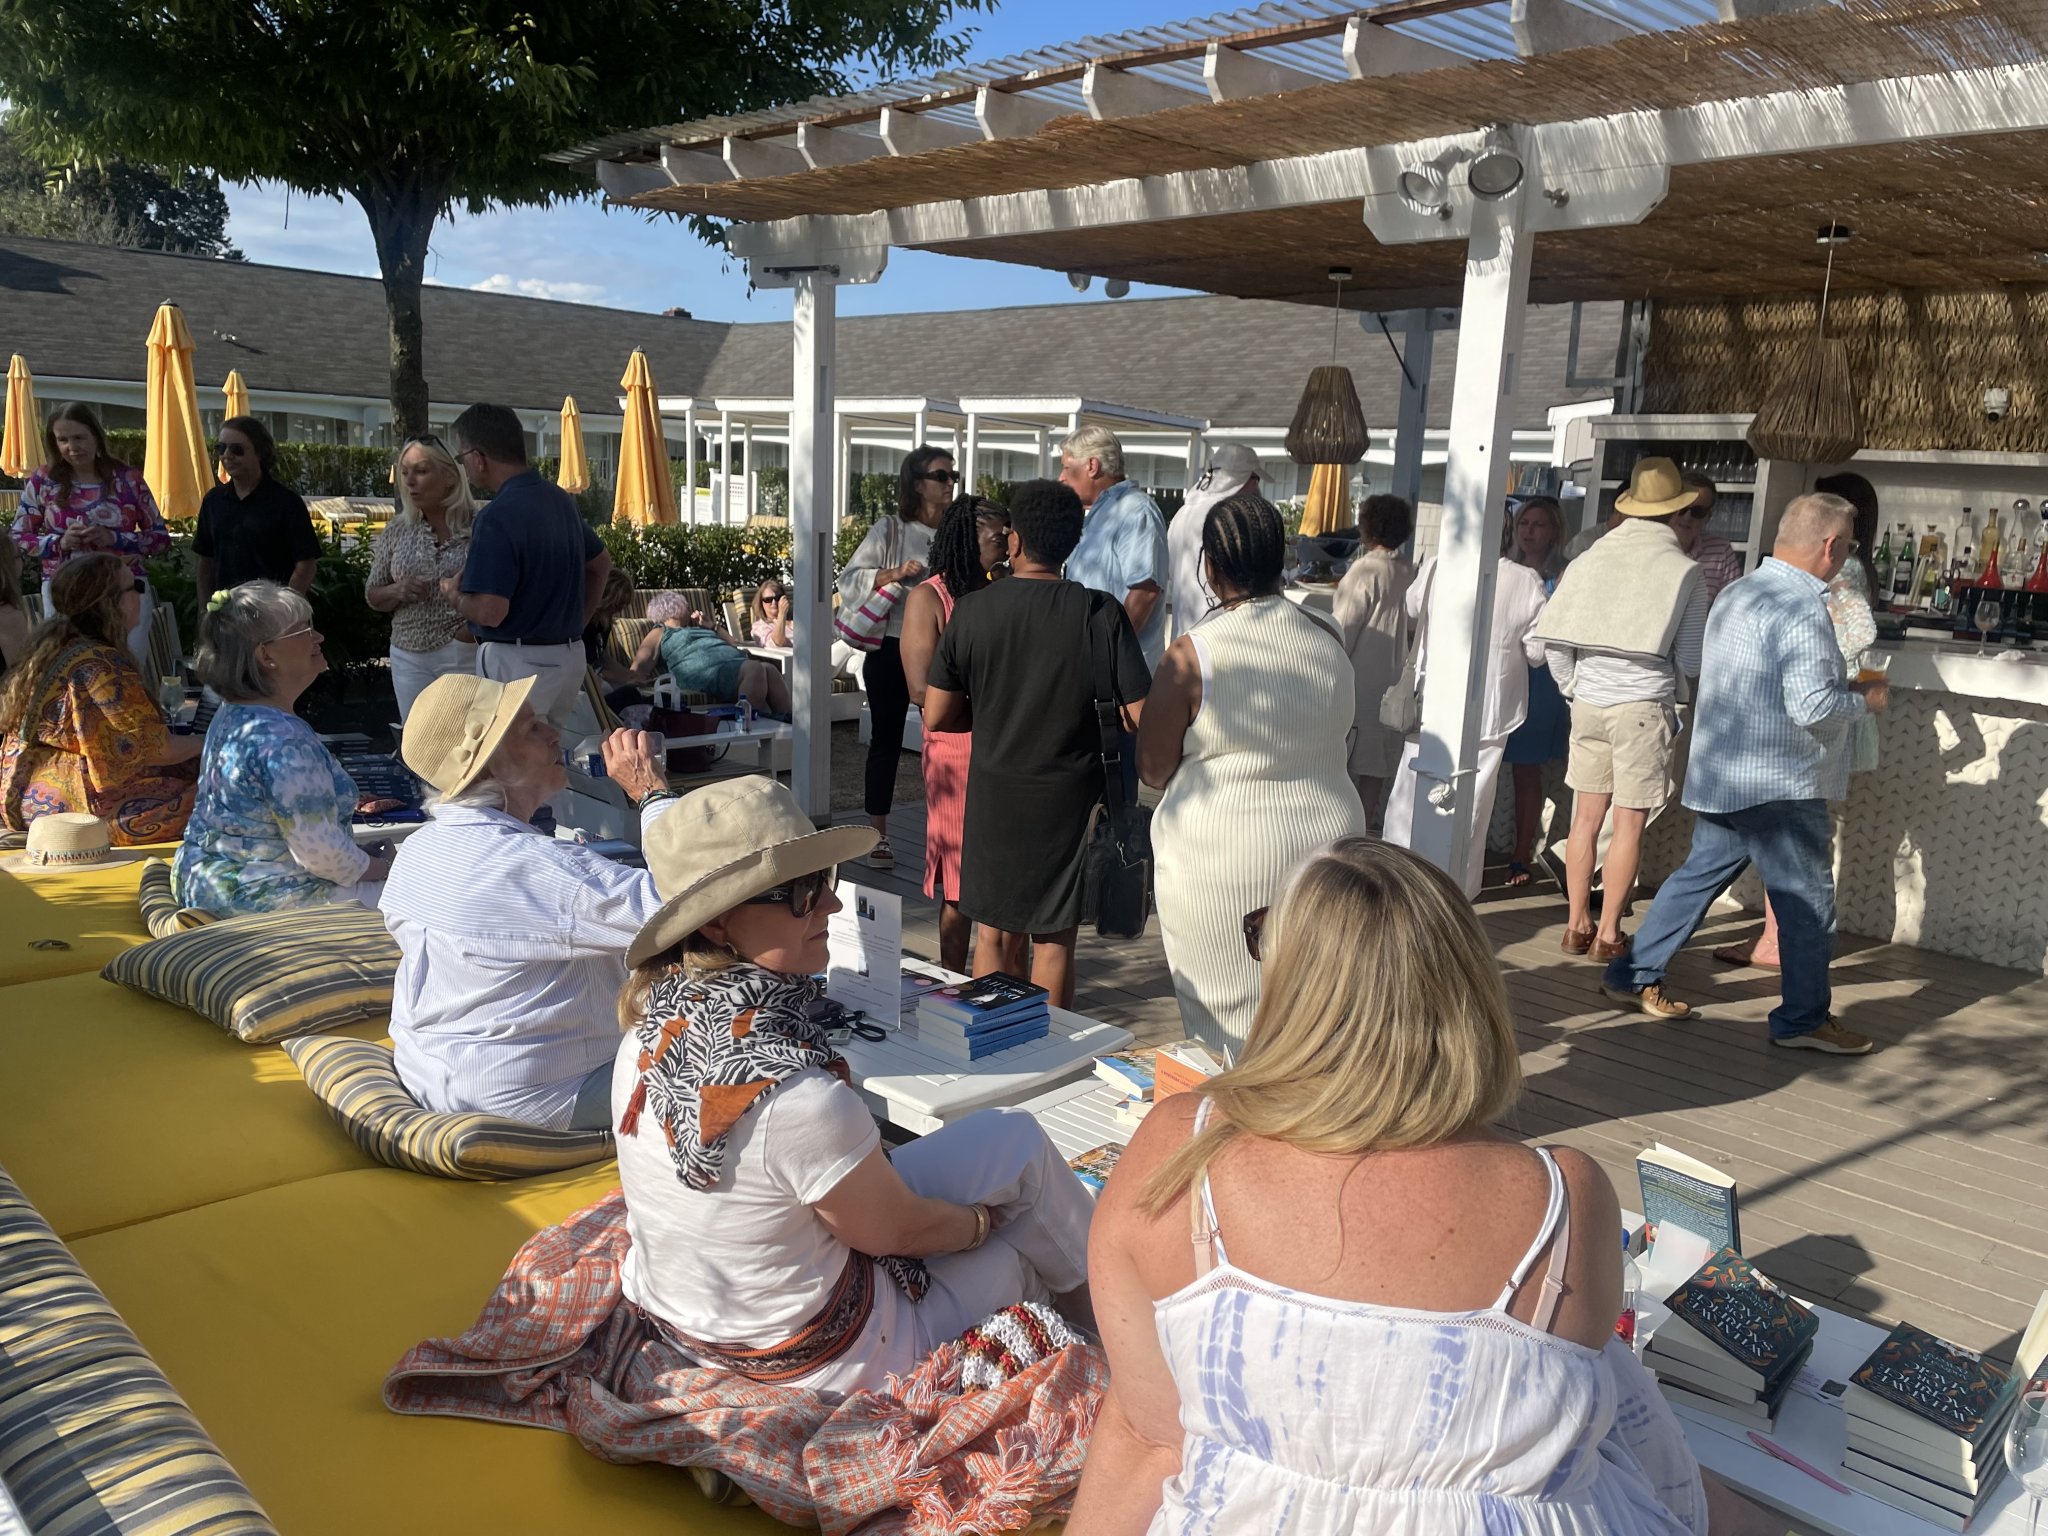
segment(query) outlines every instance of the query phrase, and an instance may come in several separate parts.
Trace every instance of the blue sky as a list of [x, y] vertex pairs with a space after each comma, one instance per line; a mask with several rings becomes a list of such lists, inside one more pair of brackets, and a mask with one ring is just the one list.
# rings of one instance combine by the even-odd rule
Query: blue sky
[[[429, 262], [430, 281], [649, 311], [680, 305], [702, 319], [779, 321], [788, 315], [788, 297], [774, 292], [749, 297], [743, 268], [677, 226], [625, 210], [606, 212], [592, 202], [549, 209], [518, 209], [444, 221], [437, 227]], [[374, 276], [378, 267], [365, 220], [355, 203], [306, 197], [271, 183], [229, 188], [232, 239], [255, 261]], [[879, 284], [841, 289], [840, 312], [855, 314], [1080, 301], [1060, 274], [911, 252], [896, 252]], [[983, 60], [1095, 34], [1158, 24], [1226, 7], [1209, 0], [1011, 0], [992, 13], [962, 19], [977, 32], [968, 57]]]

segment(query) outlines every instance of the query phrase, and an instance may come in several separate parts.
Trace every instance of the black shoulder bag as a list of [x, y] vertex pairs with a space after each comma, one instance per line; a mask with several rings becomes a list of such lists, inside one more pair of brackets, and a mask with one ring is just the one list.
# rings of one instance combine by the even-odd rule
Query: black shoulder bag
[[1152, 905], [1152, 852], [1150, 838], [1150, 809], [1131, 803], [1124, 790], [1121, 698], [1116, 687], [1114, 662], [1115, 626], [1101, 618], [1106, 609], [1097, 606], [1090, 615], [1094, 708], [1100, 734], [1100, 751], [1105, 780], [1104, 800], [1091, 820], [1084, 869], [1083, 920], [1092, 922], [1098, 937], [1132, 939], [1144, 935]]

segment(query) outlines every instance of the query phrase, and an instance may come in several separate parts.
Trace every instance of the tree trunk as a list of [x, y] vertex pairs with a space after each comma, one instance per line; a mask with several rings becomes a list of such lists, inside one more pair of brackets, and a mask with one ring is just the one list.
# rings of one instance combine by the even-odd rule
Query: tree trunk
[[390, 349], [389, 398], [399, 439], [420, 435], [428, 430], [428, 400], [421, 301], [425, 262], [431, 234], [446, 197], [446, 187], [417, 175], [359, 186], [353, 191], [369, 220], [377, 250], [388, 313]]

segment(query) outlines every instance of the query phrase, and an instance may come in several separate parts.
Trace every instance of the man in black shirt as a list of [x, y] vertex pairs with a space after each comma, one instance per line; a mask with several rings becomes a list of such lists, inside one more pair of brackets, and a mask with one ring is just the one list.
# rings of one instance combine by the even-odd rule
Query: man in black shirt
[[193, 546], [197, 561], [197, 599], [202, 615], [213, 592], [262, 578], [286, 585], [303, 594], [309, 592], [317, 570], [321, 546], [303, 498], [273, 478], [276, 446], [267, 428], [253, 416], [230, 418], [221, 428], [217, 449], [231, 479], [208, 492], [201, 504]]

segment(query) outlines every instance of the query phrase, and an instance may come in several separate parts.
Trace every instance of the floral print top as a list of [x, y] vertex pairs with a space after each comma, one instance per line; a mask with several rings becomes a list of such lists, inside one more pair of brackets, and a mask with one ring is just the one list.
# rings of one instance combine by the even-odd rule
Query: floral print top
[[358, 799], [357, 787], [306, 722], [290, 712], [263, 704], [226, 703], [216, 712], [207, 731], [196, 800], [172, 872], [178, 901], [222, 916], [323, 904], [362, 878], [371, 861], [349, 831]]
[[[468, 533], [441, 543], [423, 517], [389, 522], [378, 536], [366, 588], [411, 578], [433, 580], [462, 574], [470, 545]], [[408, 651], [425, 652], [439, 649], [451, 641], [469, 636], [468, 625], [439, 593], [423, 601], [402, 605], [391, 614], [391, 645]]]
[[26, 558], [40, 560], [42, 578], [49, 581], [63, 564], [83, 551], [60, 549], [62, 535], [75, 524], [91, 524], [114, 534], [107, 552], [126, 556], [133, 576], [145, 577], [143, 558], [163, 554], [171, 544], [163, 518], [140, 472], [122, 465], [102, 484], [75, 483], [62, 488], [44, 467], [32, 472], [25, 483], [11, 533]]

